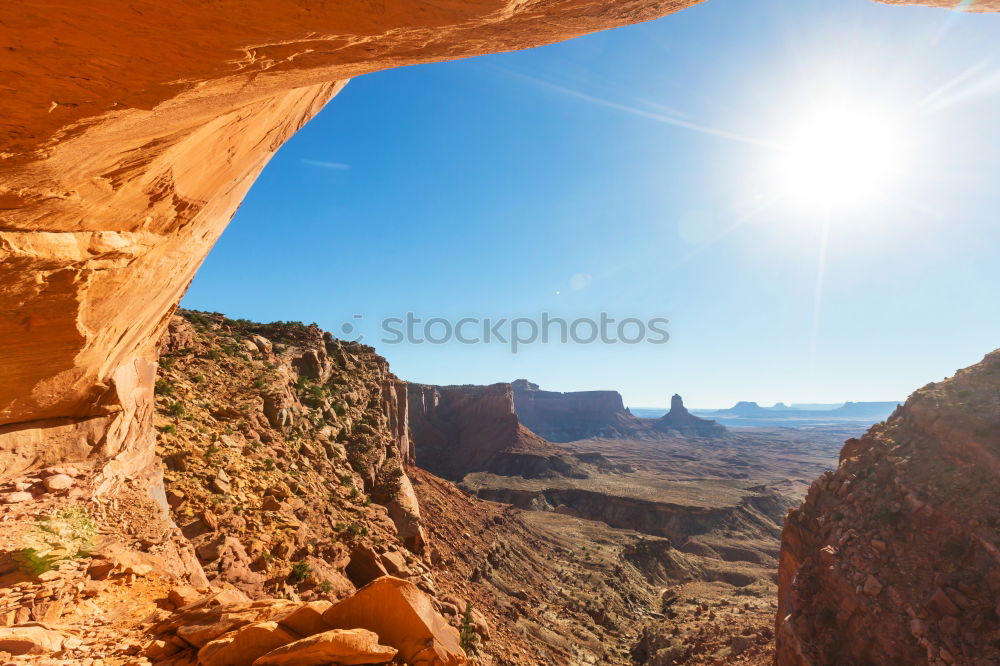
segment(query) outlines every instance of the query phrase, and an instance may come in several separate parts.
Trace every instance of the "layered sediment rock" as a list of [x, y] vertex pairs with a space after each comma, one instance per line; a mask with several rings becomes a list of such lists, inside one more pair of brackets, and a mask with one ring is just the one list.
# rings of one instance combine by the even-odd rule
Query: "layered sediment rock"
[[499, 383], [487, 386], [437, 386], [408, 384], [410, 422], [418, 465], [442, 477], [457, 480], [471, 472], [488, 471], [507, 476], [513, 475], [531, 477], [573, 473], [574, 464], [564, 452], [521, 425], [514, 409], [513, 391], [510, 384]]
[[567, 442], [591, 438], [629, 438], [640, 439], [649, 436], [649, 428], [624, 407], [621, 395], [616, 391], [595, 391], [563, 392], [541, 391], [538, 385], [522, 379], [513, 382], [515, 408], [520, 421], [532, 431], [552, 442]]
[[688, 506], [613, 495], [586, 489], [568, 488], [547, 488], [539, 490], [482, 487], [475, 489], [475, 494], [483, 499], [511, 504], [525, 510], [557, 511], [587, 519], [600, 521], [612, 527], [633, 530], [656, 536], [666, 537], [679, 544], [684, 543], [688, 538], [717, 530], [727, 530], [778, 538], [780, 519], [789, 504], [786, 499], [774, 493], [765, 491], [755, 494], [749, 494], [737, 504], [720, 507]]
[[874, 426], [863, 438], [846, 442], [838, 469], [814, 482], [803, 505], [788, 515], [782, 537], [777, 642], [778, 664], [991, 664], [1000, 662], [1000, 621], [996, 601], [1000, 590], [1000, 509], [995, 493], [1000, 475], [1000, 354], [997, 350], [975, 366], [958, 372], [953, 378], [921, 388], [884, 423]]

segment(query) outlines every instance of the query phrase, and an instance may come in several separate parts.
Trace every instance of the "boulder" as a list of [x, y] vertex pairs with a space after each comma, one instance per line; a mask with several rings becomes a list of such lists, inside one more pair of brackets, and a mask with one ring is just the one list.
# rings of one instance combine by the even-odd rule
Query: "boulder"
[[313, 601], [285, 610], [276, 615], [271, 619], [301, 636], [309, 636], [326, 631], [330, 628], [322, 619], [323, 613], [331, 607], [332, 603], [328, 601]]
[[32, 500], [33, 496], [30, 492], [22, 491], [15, 492], [12, 492], [7, 494], [2, 497], [2, 501], [7, 504], [11, 504], [20, 503]]
[[198, 652], [198, 661], [200, 666], [250, 666], [255, 660], [273, 650], [296, 640], [298, 637], [274, 621], [266, 621], [245, 626], [205, 644]]
[[189, 585], [180, 585], [171, 589], [168, 595], [168, 600], [173, 604], [175, 608], [182, 608], [199, 600], [205, 596], [195, 588]]
[[398, 651], [394, 648], [379, 644], [379, 636], [371, 631], [364, 629], [334, 629], [302, 639], [275, 649], [253, 662], [253, 666], [321, 666], [333, 663], [345, 666], [387, 663], [395, 657]]
[[443, 666], [454, 666], [466, 663], [465, 653], [460, 646], [458, 631], [449, 625], [443, 617], [435, 611], [431, 599], [410, 582], [387, 575], [366, 585], [353, 596], [338, 603], [324, 613], [323, 620], [333, 628], [364, 628], [376, 633], [381, 643], [397, 649], [403, 661], [409, 664], [439, 664]]
[[56, 492], [67, 489], [73, 486], [74, 482], [73, 478], [66, 474], [55, 474], [44, 479], [45, 488], [50, 492]]
[[39, 655], [57, 652], [62, 649], [65, 636], [61, 633], [50, 629], [39, 623], [26, 624], [8, 627], [0, 627], [0, 652], [6, 652], [15, 655]]
[[212, 641], [242, 627], [269, 621], [274, 615], [296, 604], [285, 600], [264, 600], [248, 603], [224, 603], [218, 606], [208, 606], [223, 598], [223, 593], [210, 597], [185, 612], [176, 614], [166, 622], [154, 627], [154, 633], [159, 634], [174, 633], [188, 644], [200, 649]]
[[345, 571], [351, 582], [358, 586], [363, 586], [389, 573], [378, 554], [367, 547], [358, 547], [351, 552], [350, 559]]

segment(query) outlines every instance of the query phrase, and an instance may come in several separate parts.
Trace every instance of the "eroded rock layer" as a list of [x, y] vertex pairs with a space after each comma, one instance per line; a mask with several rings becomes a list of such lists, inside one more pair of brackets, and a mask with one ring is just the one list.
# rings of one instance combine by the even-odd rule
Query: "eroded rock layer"
[[514, 409], [513, 392], [510, 384], [446, 386], [412, 384], [408, 384], [410, 422], [417, 461], [420, 466], [442, 477], [458, 480], [470, 472], [489, 471], [499, 474], [533, 477], [572, 473], [575, 465], [565, 451], [556, 447], [521, 425]]
[[995, 351], [977, 365], [958, 372], [953, 378], [921, 388], [885, 423], [875, 426], [861, 440], [849, 440], [843, 449], [839, 468], [814, 482], [803, 505], [788, 515], [782, 537], [777, 642], [778, 664], [1000, 664], [1000, 610], [996, 603], [1000, 590], [1000, 503], [996, 490], [1000, 474], [1000, 351]]
[[541, 391], [538, 385], [523, 379], [513, 382], [515, 408], [520, 421], [532, 431], [551, 441], [566, 442], [596, 437], [641, 439], [650, 435], [648, 427], [637, 418], [625, 407], [620, 392], [609, 390], [566, 392]]

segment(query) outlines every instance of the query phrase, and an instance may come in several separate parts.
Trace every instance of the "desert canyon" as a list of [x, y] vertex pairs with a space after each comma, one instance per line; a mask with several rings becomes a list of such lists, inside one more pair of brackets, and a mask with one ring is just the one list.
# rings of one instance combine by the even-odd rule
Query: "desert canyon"
[[[295, 322], [257, 323], [177, 308], [197, 270], [270, 156], [357, 76], [384, 69], [526, 48], [676, 13], [696, 0], [413, 3], [222, 1], [57, 3], [29, 0], [0, 8], [3, 42], [0, 183], [0, 654], [8, 664], [451, 664], [995, 664], [1000, 662], [1000, 509], [994, 490], [1000, 470], [1000, 351], [945, 380], [925, 386], [864, 435], [846, 424], [808, 431], [737, 427], [689, 412], [678, 394], [656, 418], [634, 415], [614, 389], [560, 394], [523, 379], [486, 386], [431, 386], [399, 379], [374, 349]], [[973, 11], [1000, 11], [1000, 1], [975, 2]]]

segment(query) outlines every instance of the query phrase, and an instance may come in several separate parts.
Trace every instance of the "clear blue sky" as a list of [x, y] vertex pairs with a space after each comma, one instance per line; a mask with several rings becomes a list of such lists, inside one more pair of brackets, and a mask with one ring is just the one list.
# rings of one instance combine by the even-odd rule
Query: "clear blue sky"
[[[861, 0], [712, 0], [671, 17], [529, 51], [387, 71], [356, 79], [274, 157], [198, 274], [182, 305], [261, 321], [301, 319], [338, 332], [343, 321], [354, 322], [401, 378], [428, 383], [488, 383], [526, 377], [552, 390], [619, 389], [631, 406], [665, 406], [676, 391], [695, 407], [725, 406], [738, 400], [809, 402], [903, 399], [911, 390], [972, 363], [1000, 345], [1000, 15], [959, 15], [928, 8], [890, 7]], [[865, 199], [826, 206], [776, 199], [776, 146], [785, 146], [811, 108], [833, 98], [857, 109], [878, 108], [877, 120], [893, 136], [894, 176]], [[537, 317], [541, 311], [568, 318], [599, 315], [669, 318], [670, 342], [664, 345], [528, 345], [514, 355], [503, 344], [384, 345], [379, 321], [410, 311], [422, 317]], [[859, 154], [858, 169], [867, 168], [870, 155]]]

